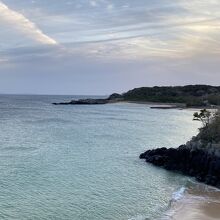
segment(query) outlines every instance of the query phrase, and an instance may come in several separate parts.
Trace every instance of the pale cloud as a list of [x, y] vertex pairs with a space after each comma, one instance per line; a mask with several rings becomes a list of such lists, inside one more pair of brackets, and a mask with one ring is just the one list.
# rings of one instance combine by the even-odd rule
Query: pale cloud
[[93, 0], [89, 2], [92, 7], [96, 7], [97, 6], [97, 2], [94, 0]]
[[[205, 52], [209, 49], [207, 53], [219, 54], [220, 22], [218, 10], [213, 9], [220, 7], [220, 2], [213, 0], [207, 3], [203, 1], [193, 0], [189, 2], [178, 0], [174, 3], [166, 0], [158, 4], [161, 1], [149, 2], [147, 3], [141, 0], [135, 2], [129, 1], [126, 8], [120, 1], [106, 0], [88, 0], [86, 6], [85, 1], [80, 1], [81, 8], [74, 9], [75, 5], [69, 0], [52, 6], [48, 3], [48, 11], [44, 9], [40, 13], [36, 14], [37, 19], [33, 15], [33, 19], [37, 21], [41, 25], [59, 41], [61, 45], [66, 45], [67, 49], [61, 52], [88, 56], [96, 56], [100, 59], [130, 59], [163, 58], [182, 58], [196, 56]], [[32, 36], [41, 43], [52, 44], [56, 44], [55, 40], [46, 35], [23, 15], [7, 8], [7, 6], [0, 4], [1, 7], [8, 12], [1, 13], [1, 15], [12, 21], [27, 34]], [[33, 12], [33, 8], [26, 10], [28, 17], [32, 15], [28, 11]], [[59, 7], [64, 11], [61, 13], [57, 13]], [[38, 8], [34, 7], [38, 12], [42, 6]], [[88, 4], [93, 7], [93, 9], [88, 7]]]
[[[35, 0], [34, 4], [26, 0], [3, 0], [4, 4], [0, 1], [0, 35], [1, 39], [0, 46], [0, 88], [7, 87], [3, 77], [9, 81], [13, 78], [10, 74], [14, 75], [15, 82], [18, 78], [17, 74], [25, 75], [24, 79], [30, 77], [30, 86], [32, 78], [41, 80], [38, 74], [43, 78], [46, 74], [45, 87], [45, 92], [51, 87], [56, 92], [58, 87], [65, 93], [72, 91], [81, 94], [81, 87], [84, 82], [88, 90], [84, 91], [85, 94], [100, 87], [99, 94], [118, 91], [125, 91], [133, 87], [151, 85], [205, 83], [215, 84], [220, 81], [219, 69], [220, 51], [220, 0], [193, 0], [189, 1], [181, 0], [172, 1], [168, 0], [84, 0], [57, 0]], [[59, 86], [68, 81], [69, 90], [67, 91], [65, 86]], [[118, 90], [114, 87], [116, 80], [118, 84]], [[112, 84], [108, 83], [110, 79], [114, 79]], [[57, 81], [52, 77], [57, 76]], [[14, 90], [17, 87], [10, 87]]]
[[114, 9], [114, 5], [112, 4], [108, 4], [107, 7], [108, 10], [110, 11]]
[[40, 43], [45, 44], [53, 45], [57, 44], [56, 40], [55, 40], [42, 32], [36, 25], [23, 15], [11, 9], [6, 5], [1, 2], [0, 3], [0, 17], [1, 21], [3, 21], [9, 23], [12, 28], [16, 28], [18, 30], [22, 32], [29, 37], [34, 40]]

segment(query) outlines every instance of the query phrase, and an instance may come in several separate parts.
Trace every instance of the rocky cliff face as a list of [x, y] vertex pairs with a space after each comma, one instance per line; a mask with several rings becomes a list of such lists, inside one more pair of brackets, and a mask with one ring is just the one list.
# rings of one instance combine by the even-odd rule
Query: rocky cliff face
[[177, 148], [160, 148], [146, 151], [140, 155], [140, 159], [144, 159], [148, 162], [166, 169], [180, 172], [187, 175], [196, 177], [197, 180], [205, 183], [211, 185], [216, 186], [220, 188], [220, 111], [216, 111], [213, 117], [208, 124], [201, 128], [199, 134], [191, 139], [191, 140], [184, 145], [182, 145]]
[[205, 146], [199, 141], [193, 141], [193, 140], [184, 145], [182, 145], [176, 149], [174, 148], [160, 148], [152, 150], [148, 150], [140, 155], [140, 159], [145, 159], [147, 162], [166, 169], [180, 172], [187, 175], [196, 177], [197, 180], [205, 183], [211, 185], [215, 186], [220, 187], [220, 144], [212, 144], [210, 143]]

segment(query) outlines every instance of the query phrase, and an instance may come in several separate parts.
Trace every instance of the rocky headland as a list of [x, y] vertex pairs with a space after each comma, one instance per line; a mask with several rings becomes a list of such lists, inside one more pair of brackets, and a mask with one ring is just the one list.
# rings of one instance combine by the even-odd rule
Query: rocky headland
[[[220, 86], [198, 85], [188, 85], [186, 86], [165, 86], [157, 87], [159, 86], [151, 87], [146, 87], [136, 88], [124, 93], [120, 94], [115, 93], [111, 95], [107, 98], [101, 99], [83, 99], [68, 101], [70, 102], [52, 103], [55, 105], [93, 105], [106, 104], [124, 101], [126, 102], [147, 103], [157, 103], [172, 104], [172, 108], [198, 107], [204, 107], [209, 108], [215, 106], [220, 105]], [[168, 109], [161, 106], [156, 108]]]
[[219, 111], [210, 122], [202, 128], [200, 130], [199, 134], [187, 143], [176, 148], [160, 148], [149, 150], [145, 152], [140, 155], [140, 159], [143, 159], [147, 162], [165, 169], [179, 172], [183, 174], [195, 177], [199, 181], [213, 186], [220, 187], [220, 116]]
[[103, 99], [86, 99], [72, 100], [69, 102], [53, 103], [55, 105], [101, 105], [105, 104], [118, 102], [123, 100], [122, 97], [122, 95], [115, 93], [111, 95], [107, 98]]
[[94, 105], [105, 104], [109, 103], [107, 99], [80, 99], [78, 100], [72, 100], [69, 102], [53, 103], [55, 105]]

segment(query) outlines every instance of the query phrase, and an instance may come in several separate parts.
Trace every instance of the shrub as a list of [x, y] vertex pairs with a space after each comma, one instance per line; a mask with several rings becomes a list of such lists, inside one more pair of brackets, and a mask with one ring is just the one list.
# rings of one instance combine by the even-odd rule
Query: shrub
[[[210, 113], [211, 115], [208, 120], [207, 117], [204, 122], [203, 126], [200, 130], [200, 132], [198, 136], [198, 140], [199, 139], [204, 143], [220, 143], [220, 111], [219, 109], [216, 113], [212, 114]], [[201, 114], [201, 111], [199, 115], [199, 113], [194, 113], [194, 117], [196, 117]], [[205, 114], [209, 114], [207, 113], [205, 112]]]

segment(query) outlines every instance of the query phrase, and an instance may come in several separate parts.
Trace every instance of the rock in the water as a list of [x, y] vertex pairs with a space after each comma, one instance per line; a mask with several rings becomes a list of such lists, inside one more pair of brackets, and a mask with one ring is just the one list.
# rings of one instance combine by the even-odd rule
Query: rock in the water
[[118, 102], [123, 100], [123, 96], [119, 94], [115, 93], [111, 95], [107, 98], [99, 99], [85, 99], [73, 100], [69, 102], [53, 103], [51, 104], [58, 105], [101, 105], [111, 103]]
[[178, 149], [172, 148], [160, 148], [146, 151], [140, 155], [140, 159], [145, 159], [149, 163], [162, 167], [166, 169], [180, 172], [187, 175], [196, 177], [198, 181], [207, 183], [207, 184], [220, 187], [220, 157], [215, 154], [214, 151], [210, 151], [206, 148], [202, 148], [190, 147], [186, 145], [181, 145]]
[[69, 102], [53, 103], [55, 105], [91, 105], [106, 104], [110, 102], [106, 99], [80, 99], [78, 100], [73, 100]]

